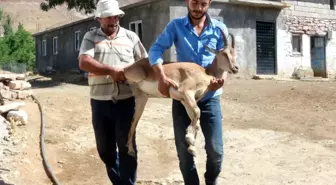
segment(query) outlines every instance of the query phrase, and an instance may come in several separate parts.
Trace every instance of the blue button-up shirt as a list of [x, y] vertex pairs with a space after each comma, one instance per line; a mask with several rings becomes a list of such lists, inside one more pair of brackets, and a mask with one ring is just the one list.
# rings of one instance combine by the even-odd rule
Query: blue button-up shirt
[[[210, 52], [205, 49], [204, 44], [211, 48], [218, 50], [224, 47], [224, 41], [220, 29], [222, 30], [227, 37], [228, 33], [227, 28], [224, 23], [218, 21], [214, 19], [211, 19], [207, 14], [208, 25], [205, 27], [200, 35], [197, 34], [187, 14], [187, 16], [180, 18], [175, 19], [168, 23], [165, 29], [159, 36], [156, 41], [152, 46], [149, 51], [149, 61], [152, 66], [163, 62], [162, 55], [166, 49], [170, 48], [174, 44], [176, 49], [177, 61], [181, 61], [194, 62], [205, 68], [207, 68], [212, 62], [215, 56], [214, 54]], [[219, 90], [210, 92], [200, 101], [203, 101], [211, 97], [216, 96], [221, 94], [223, 90], [220, 88]]]

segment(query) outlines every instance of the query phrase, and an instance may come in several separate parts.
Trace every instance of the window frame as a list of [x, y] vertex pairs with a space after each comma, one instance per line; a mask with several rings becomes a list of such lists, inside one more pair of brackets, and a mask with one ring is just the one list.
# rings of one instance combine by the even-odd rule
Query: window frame
[[47, 40], [45, 39], [43, 39], [41, 43], [41, 55], [43, 56], [47, 56]]
[[[291, 41], [292, 47], [292, 51], [293, 55], [302, 55], [302, 51], [303, 53], [302, 48], [303, 50], [302, 45], [303, 40], [302, 38], [302, 34], [292, 33]], [[298, 51], [295, 51], [294, 48], [295, 48], [294, 39], [296, 36], [299, 40], [298, 45], [299, 43], [298, 47]]]
[[[129, 30], [130, 30], [136, 33], [140, 39], [141, 42], [143, 38], [143, 24], [142, 20], [138, 20], [136, 21], [131, 21], [129, 24]], [[138, 25], [141, 24], [141, 35], [139, 34]], [[135, 26], [135, 30], [132, 30], [131, 26], [132, 26], [133, 23]]]
[[[53, 54], [56, 55], [58, 54], [58, 37], [56, 36], [54, 37], [53, 38]], [[55, 46], [55, 40], [56, 42], [56, 47]], [[55, 47], [56, 49], [55, 51]]]
[[[77, 31], [75, 31], [74, 36], [74, 49], [75, 51], [79, 51], [80, 49], [80, 32], [82, 31], [79, 30]], [[78, 35], [78, 47], [77, 44], [77, 33]]]
[[335, 10], [335, 0], [329, 0], [330, 8], [330, 10]]

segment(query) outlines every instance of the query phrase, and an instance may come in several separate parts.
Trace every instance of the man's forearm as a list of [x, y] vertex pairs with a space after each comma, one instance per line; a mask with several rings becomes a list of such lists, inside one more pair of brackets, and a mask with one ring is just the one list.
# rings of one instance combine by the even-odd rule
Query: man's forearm
[[80, 69], [88, 72], [93, 73], [97, 75], [110, 75], [114, 70], [113, 68], [105, 64], [101, 63], [97, 61], [91, 57], [87, 56], [81, 56], [79, 60], [79, 65]]

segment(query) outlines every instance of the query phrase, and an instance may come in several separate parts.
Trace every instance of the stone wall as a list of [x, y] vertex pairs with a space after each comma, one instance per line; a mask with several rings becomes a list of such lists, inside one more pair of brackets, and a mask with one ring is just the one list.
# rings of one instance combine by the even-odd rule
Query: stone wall
[[324, 19], [309, 17], [289, 16], [285, 16], [287, 17], [285, 23], [287, 32], [288, 31], [294, 33], [300, 33], [310, 35], [326, 35], [327, 31], [336, 31], [336, 16], [335, 14], [335, 19]]

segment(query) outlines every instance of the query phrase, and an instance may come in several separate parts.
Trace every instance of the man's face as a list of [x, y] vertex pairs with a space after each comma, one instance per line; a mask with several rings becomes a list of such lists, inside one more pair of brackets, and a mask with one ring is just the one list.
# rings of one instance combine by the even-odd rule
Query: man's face
[[107, 34], [111, 34], [117, 31], [119, 26], [119, 16], [110, 16], [112, 17], [100, 18], [97, 20], [100, 22], [101, 26], [106, 33], [107, 31]]
[[190, 14], [191, 18], [196, 19], [201, 19], [207, 12], [210, 5], [211, 0], [186, 0], [188, 8], [188, 10]]

